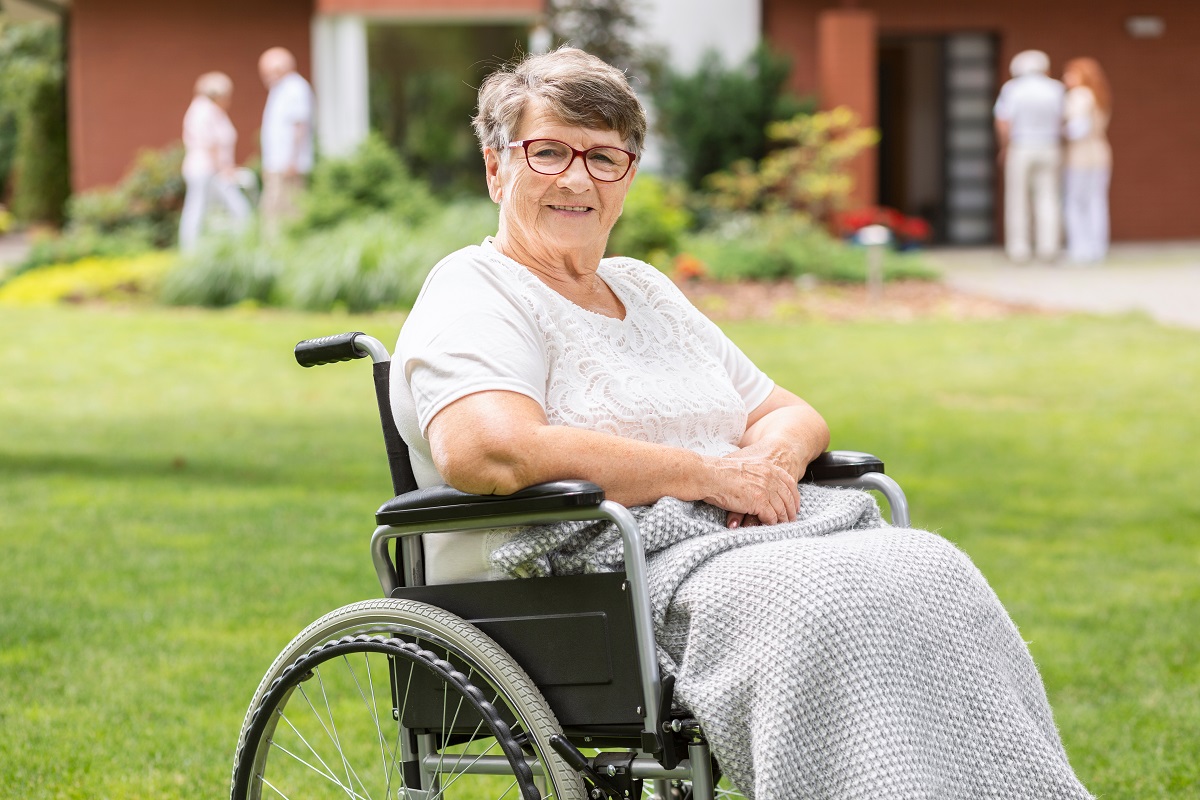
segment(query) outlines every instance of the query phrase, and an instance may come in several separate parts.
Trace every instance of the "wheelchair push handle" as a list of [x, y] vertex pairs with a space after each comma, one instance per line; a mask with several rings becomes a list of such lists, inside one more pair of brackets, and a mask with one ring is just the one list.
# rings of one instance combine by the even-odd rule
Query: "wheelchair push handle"
[[385, 347], [376, 339], [357, 331], [300, 341], [295, 347], [294, 352], [296, 360], [302, 367], [310, 367], [352, 360], [371, 356], [375, 363], [388, 361], [390, 357]]

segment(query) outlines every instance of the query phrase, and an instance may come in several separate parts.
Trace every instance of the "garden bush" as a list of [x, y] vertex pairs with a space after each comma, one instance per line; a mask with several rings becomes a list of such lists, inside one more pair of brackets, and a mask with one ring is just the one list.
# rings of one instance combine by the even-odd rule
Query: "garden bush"
[[85, 258], [71, 263], [50, 265], [16, 276], [0, 286], [0, 305], [33, 305], [100, 300], [144, 300], [156, 297], [162, 280], [174, 261], [173, 253], [155, 252], [128, 258]]
[[[727, 216], [722, 223], [685, 237], [680, 245], [692, 274], [706, 275], [720, 281], [756, 280], [766, 281], [793, 278], [809, 275], [822, 280], [841, 282], [864, 282], [867, 274], [867, 255], [864, 248], [849, 245], [831, 236], [805, 216], [778, 214], [737, 214]], [[883, 273], [886, 280], [909, 278], [930, 279], [936, 277], [936, 272], [923, 263], [918, 254], [902, 254], [886, 251], [883, 260]]]
[[447, 254], [466, 245], [477, 243], [496, 230], [496, 212], [491, 202], [480, 199], [427, 208], [425, 220], [415, 226], [384, 212], [346, 220], [339, 224], [271, 242], [259, 242], [252, 232], [236, 237], [211, 237], [193, 254], [181, 259], [163, 284], [163, 301], [179, 305], [224, 306], [247, 302], [301, 309], [362, 311], [411, 306], [429, 270]]
[[22, 221], [61, 224], [63, 217], [64, 205], [70, 193], [62, 33], [60, 26], [38, 21], [5, 24], [0, 19], [0, 107], [5, 110], [0, 116], [0, 195], [4, 188], [4, 178], [11, 182], [12, 211]]
[[67, 202], [67, 225], [62, 233], [37, 237], [17, 269], [22, 271], [49, 264], [66, 263], [88, 257], [114, 257], [127, 256], [172, 246], [176, 240], [185, 187], [181, 172], [183, 149], [181, 142], [164, 148], [140, 150], [129, 171], [116, 186], [79, 193]]
[[651, 263], [660, 264], [678, 251], [680, 239], [693, 226], [693, 216], [688, 207], [688, 194], [685, 187], [671, 180], [647, 173], [636, 176], [625, 200], [623, 213], [610, 235], [607, 250], [609, 254], [634, 257]]
[[732, 210], [778, 213], [800, 212], [822, 221], [845, 206], [853, 188], [853, 179], [848, 168], [853, 158], [879, 141], [877, 130], [861, 126], [859, 116], [849, 108], [842, 106], [831, 110], [814, 114], [800, 114], [791, 119], [770, 124], [766, 131], [773, 148], [762, 160], [742, 159], [732, 164], [727, 171], [713, 174], [706, 180], [716, 207]]
[[333, 227], [354, 217], [382, 211], [401, 223], [416, 223], [423, 219], [434, 204], [432, 194], [425, 183], [413, 177], [399, 156], [378, 134], [372, 133], [347, 158], [321, 159], [315, 166], [309, 189], [304, 198], [302, 215], [293, 228], [294, 233], [302, 234], [309, 230]]
[[787, 59], [772, 52], [765, 46], [761, 46], [741, 65], [729, 69], [716, 51], [708, 51], [696, 72], [689, 75], [663, 69], [650, 82], [657, 129], [664, 135], [668, 161], [673, 170], [693, 189], [700, 188], [706, 176], [726, 168], [740, 159], [761, 160], [768, 150], [766, 130], [770, 123], [813, 111], [813, 102], [790, 96], [784, 88], [791, 67]]

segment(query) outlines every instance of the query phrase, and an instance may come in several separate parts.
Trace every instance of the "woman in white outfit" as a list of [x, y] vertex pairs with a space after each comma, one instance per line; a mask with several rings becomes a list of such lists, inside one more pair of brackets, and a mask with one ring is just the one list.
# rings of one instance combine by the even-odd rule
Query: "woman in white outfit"
[[200, 76], [195, 85], [195, 95], [184, 117], [183, 134], [185, 149], [182, 173], [186, 183], [186, 194], [180, 222], [179, 245], [182, 251], [193, 250], [203, 230], [208, 212], [214, 202], [222, 204], [235, 226], [240, 227], [249, 219], [251, 208], [235, 179], [236, 170], [235, 151], [237, 133], [227, 113], [232, 97], [233, 85], [229, 76], [221, 72], [209, 72]]
[[1108, 196], [1112, 164], [1111, 150], [1106, 134], [1111, 112], [1111, 96], [1107, 80], [1098, 62], [1091, 58], [1077, 58], [1068, 62], [1065, 68], [1063, 80], [1068, 89], [1064, 109], [1065, 159], [1064, 192], [1066, 234], [1069, 259], [1075, 263], [1095, 263], [1105, 259], [1109, 241], [1109, 219]]

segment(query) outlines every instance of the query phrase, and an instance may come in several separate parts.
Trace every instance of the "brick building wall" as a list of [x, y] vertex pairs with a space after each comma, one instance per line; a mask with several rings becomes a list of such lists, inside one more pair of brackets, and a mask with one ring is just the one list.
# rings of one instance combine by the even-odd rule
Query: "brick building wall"
[[257, 57], [270, 46], [283, 45], [296, 54], [301, 75], [310, 76], [310, 26], [314, 0], [73, 0], [69, 22], [69, 118], [73, 184], [75, 191], [116, 183], [127, 170], [138, 150], [145, 147], [161, 147], [181, 139], [182, 118], [191, 100], [196, 77], [209, 70], [222, 70], [231, 76], [235, 88], [230, 116], [239, 134], [237, 156], [240, 162], [255, 153], [266, 91], [257, 74]]
[[[1200, 212], [1194, 203], [1196, 178], [1200, 171], [1200, 60], [1194, 56], [1195, 43], [1200, 41], [1200, 4], [1190, 0], [1158, 0], [1151, 4], [1125, 0], [1092, 0], [1086, 3], [1054, 3], [1043, 0], [1005, 0], [1001, 2], [962, 2], [958, 0], [861, 0], [853, 3], [815, 2], [808, 0], [764, 0], [763, 19], [766, 40], [793, 59], [793, 88], [802, 93], [816, 94], [821, 86], [818, 26], [821, 12], [846, 6], [874, 14], [879, 35], [987, 32], [998, 36], [998, 84], [1008, 77], [1007, 62], [1020, 50], [1035, 48], [1048, 52], [1057, 77], [1067, 59], [1080, 56], [1096, 57], [1108, 73], [1113, 88], [1114, 113], [1109, 132], [1114, 154], [1111, 206], [1114, 239], [1200, 238]], [[1126, 31], [1126, 19], [1138, 14], [1154, 14], [1166, 24], [1160, 38], [1135, 38]]]

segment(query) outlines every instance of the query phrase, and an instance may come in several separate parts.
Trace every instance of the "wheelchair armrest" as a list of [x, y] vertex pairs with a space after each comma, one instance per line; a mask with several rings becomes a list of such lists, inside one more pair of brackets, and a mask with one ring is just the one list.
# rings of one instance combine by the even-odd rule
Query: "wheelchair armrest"
[[819, 483], [834, 480], [852, 479], [870, 473], [884, 473], [884, 463], [875, 456], [863, 452], [840, 450], [825, 452], [810, 463], [806, 472], [800, 481]]
[[380, 507], [376, 513], [376, 520], [378, 525], [404, 525], [418, 523], [476, 520], [494, 516], [543, 512], [597, 505], [605, 499], [603, 490], [594, 483], [580, 480], [561, 480], [531, 486], [510, 495], [479, 495], [462, 492], [446, 485], [418, 489], [395, 497]]

